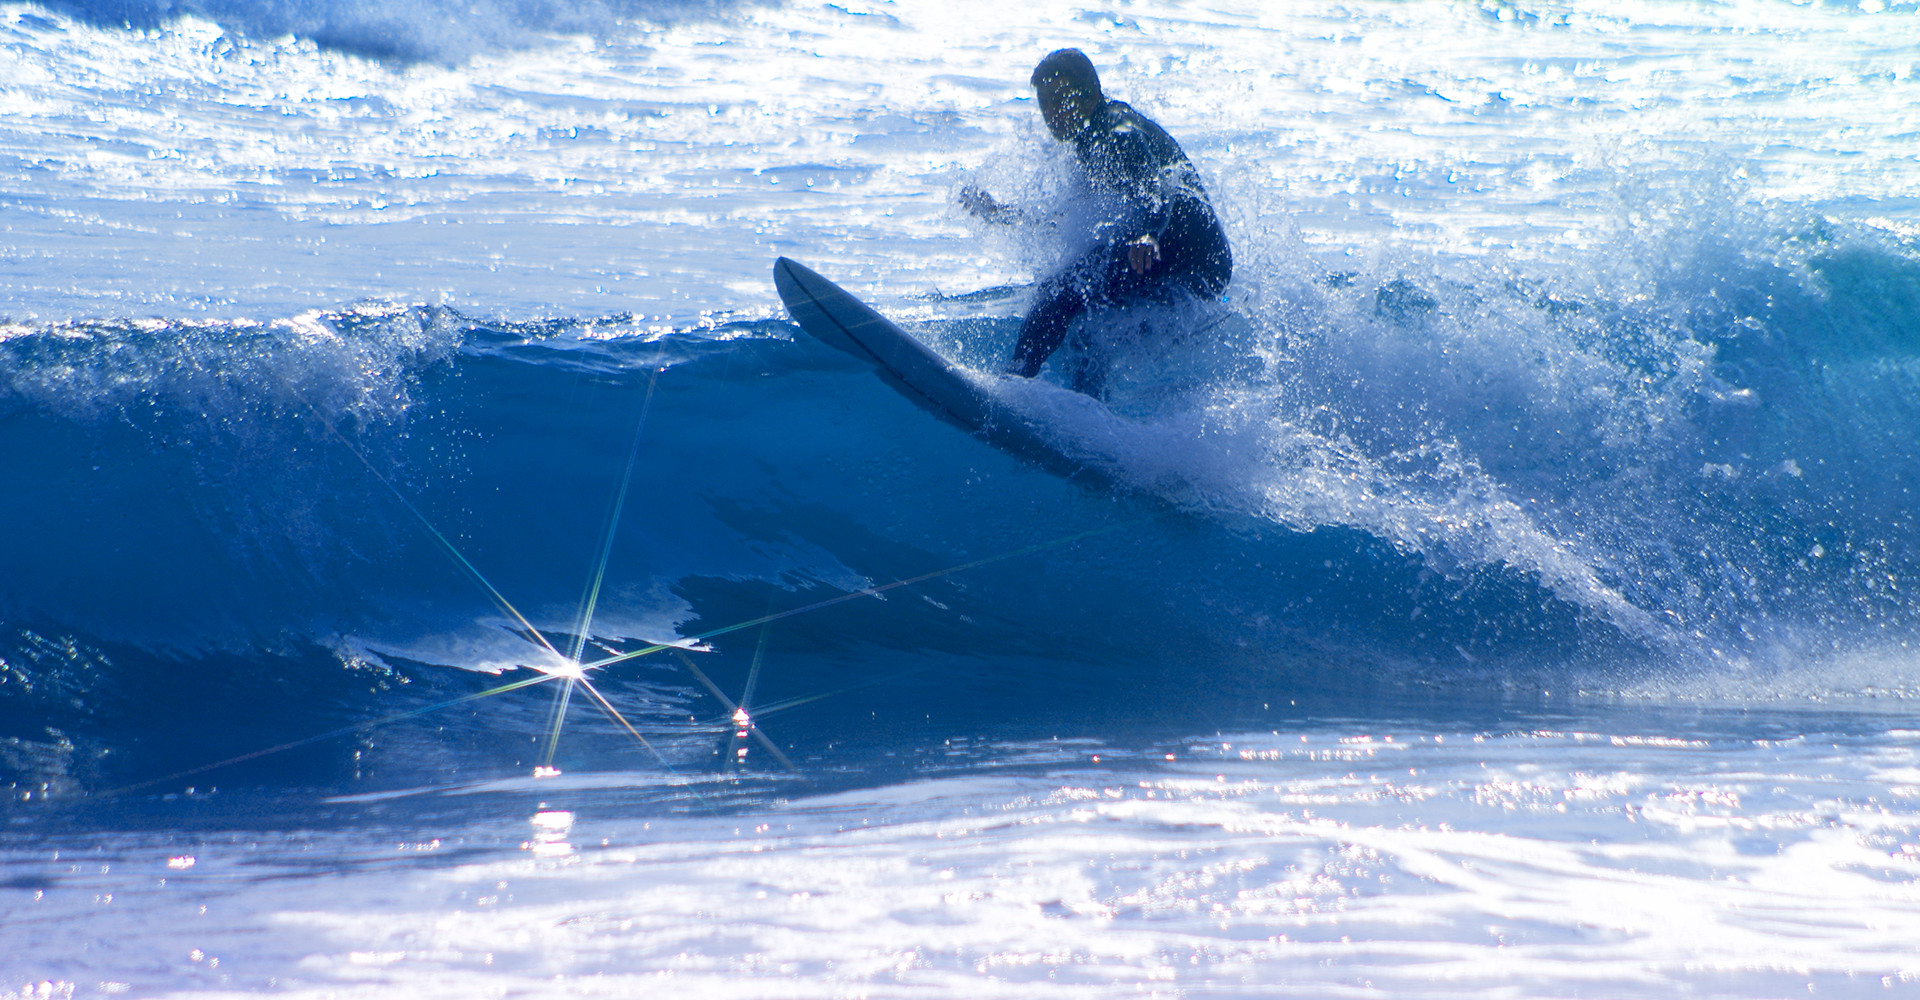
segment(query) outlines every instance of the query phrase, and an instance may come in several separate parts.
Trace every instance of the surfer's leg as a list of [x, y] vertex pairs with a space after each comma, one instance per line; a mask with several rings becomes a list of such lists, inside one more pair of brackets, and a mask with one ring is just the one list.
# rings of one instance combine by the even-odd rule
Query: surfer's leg
[[1091, 316], [1088, 321], [1078, 324], [1068, 336], [1067, 349], [1069, 356], [1066, 366], [1066, 383], [1073, 391], [1097, 398], [1104, 398], [1104, 387], [1109, 361], [1106, 350], [1095, 342], [1092, 332], [1096, 325]]
[[1061, 345], [1072, 322], [1088, 308], [1085, 294], [1076, 275], [1069, 269], [1051, 277], [1041, 284], [1037, 291], [1033, 305], [1023, 323], [1021, 332], [1005, 372], [1031, 378], [1038, 373], [1045, 362]]
[[[1033, 377], [1065, 341], [1074, 321], [1095, 307], [1108, 307], [1135, 298], [1140, 288], [1157, 281], [1130, 273], [1124, 247], [1103, 247], [1090, 253], [1040, 284], [1005, 373]], [[1068, 382], [1074, 390], [1099, 397], [1103, 390], [1106, 362], [1103, 352], [1085, 336], [1076, 339]]]
[[1211, 214], [1176, 210], [1167, 231], [1162, 237], [1163, 274], [1171, 286], [1181, 287], [1205, 298], [1218, 299], [1225, 290], [1232, 276], [1232, 253], [1223, 231]]
[[1090, 351], [1082, 351], [1075, 354], [1072, 360], [1073, 367], [1067, 386], [1074, 391], [1098, 399], [1105, 399], [1105, 383], [1110, 360], [1103, 354]]
[[1232, 256], [1230, 248], [1224, 238], [1207, 240], [1200, 264], [1195, 270], [1191, 288], [1208, 298], [1219, 299], [1232, 279]]

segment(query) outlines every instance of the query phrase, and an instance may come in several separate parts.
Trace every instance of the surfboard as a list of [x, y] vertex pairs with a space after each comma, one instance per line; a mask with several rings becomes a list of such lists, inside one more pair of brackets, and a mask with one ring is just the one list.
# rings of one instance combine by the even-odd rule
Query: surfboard
[[877, 375], [907, 399], [986, 442], [1071, 479], [1105, 481], [1105, 477], [1045, 438], [1021, 415], [988, 390], [983, 378], [952, 362], [831, 281], [789, 258], [779, 257], [773, 266], [776, 289], [793, 320], [809, 335], [870, 365]]

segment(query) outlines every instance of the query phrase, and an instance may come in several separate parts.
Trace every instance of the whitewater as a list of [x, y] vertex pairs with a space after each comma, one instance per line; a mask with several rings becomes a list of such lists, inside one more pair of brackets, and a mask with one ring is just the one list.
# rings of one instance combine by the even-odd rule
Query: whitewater
[[[0, 3], [0, 817], [0, 996], [1405, 997], [1920, 996], [1920, 59], [1920, 7], [1910, 3], [1141, 2], [993, 7], [925, 2], [49, 0]], [[1237, 264], [1225, 301], [1098, 312], [1086, 322], [1113, 363], [1104, 400], [1069, 392], [1060, 373], [994, 382], [1034, 285], [1065, 257], [1088, 209], [1072, 159], [1046, 135], [1026, 77], [1044, 53], [1083, 48], [1108, 86], [1182, 142], [1228, 229]], [[781, 255], [839, 282], [963, 365], [1097, 476], [1070, 481], [945, 425], [789, 322], [771, 281]], [[1043, 221], [994, 226], [960, 207], [972, 185]]]

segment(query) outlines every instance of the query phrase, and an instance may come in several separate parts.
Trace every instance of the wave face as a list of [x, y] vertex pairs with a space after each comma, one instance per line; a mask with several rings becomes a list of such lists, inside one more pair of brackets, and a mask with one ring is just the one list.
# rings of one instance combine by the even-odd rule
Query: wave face
[[[1853, 42], [1873, 11], [1405, 7], [1104, 18], [1047, 7], [966, 43], [931, 9], [508, 5], [450, 22], [439, 7], [231, 5], [5, 5], [3, 47], [20, 66], [0, 128], [14, 276], [0, 305], [0, 453], [15, 472], [0, 505], [0, 738], [21, 781], [99, 787], [147, 779], [375, 717], [451, 703], [572, 653], [688, 639], [705, 650], [627, 662], [600, 675], [669, 760], [698, 757], [723, 717], [690, 671], [806, 709], [822, 740], [856, 717], [957, 732], [1076, 718], [1203, 720], [1281, 701], [1360, 708], [1438, 698], [1910, 696], [1920, 562], [1912, 496], [1920, 485], [1920, 251], [1896, 216], [1920, 174], [1903, 146], [1901, 20], [1882, 49]], [[950, 203], [962, 182], [1070, 217], [1070, 168], [1041, 137], [1022, 84], [1033, 54], [1076, 42], [1094, 49], [1112, 88], [1185, 139], [1228, 221], [1240, 265], [1227, 304], [1093, 318], [1116, 358], [1104, 404], [1043, 381], [996, 387], [1116, 484], [1090, 489], [1024, 464], [918, 411], [861, 368], [800, 336], [776, 308], [767, 269], [784, 252], [839, 278], [963, 362], [988, 370], [1008, 351], [1028, 282], [1062, 252], [1053, 232], [980, 227]], [[538, 755], [548, 702], [543, 692], [469, 701], [356, 747], [291, 751], [242, 766], [261, 782], [330, 782], [374, 768], [518, 767]], [[1457, 59], [1342, 45], [1360, 37], [1455, 39]], [[567, 745], [584, 760], [624, 737], [609, 723]], [[1786, 115], [1813, 88], [1827, 113]]]

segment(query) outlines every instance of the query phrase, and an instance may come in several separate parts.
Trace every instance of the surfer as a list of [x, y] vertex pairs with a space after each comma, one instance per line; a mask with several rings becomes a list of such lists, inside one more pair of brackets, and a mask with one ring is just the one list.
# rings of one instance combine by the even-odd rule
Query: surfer
[[[1071, 145], [1092, 186], [1120, 200], [1114, 217], [1103, 224], [1097, 245], [1040, 283], [1005, 372], [1031, 378], [1062, 344], [1073, 321], [1093, 308], [1143, 300], [1164, 300], [1181, 291], [1217, 300], [1231, 279], [1232, 258], [1227, 239], [1195, 170], [1178, 144], [1164, 130], [1126, 103], [1106, 98], [1091, 60], [1079, 50], [1068, 48], [1050, 53], [1038, 64], [1031, 77], [1045, 125], [1056, 139]], [[963, 207], [988, 221], [1011, 221], [1023, 214], [970, 185], [958, 194]]]

